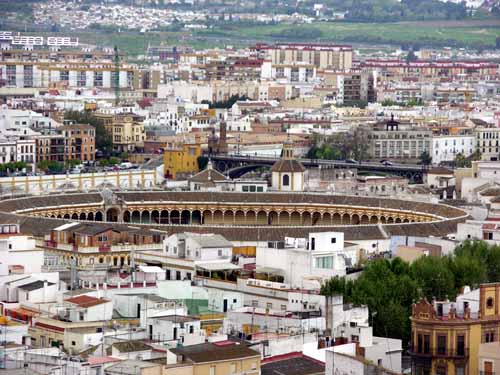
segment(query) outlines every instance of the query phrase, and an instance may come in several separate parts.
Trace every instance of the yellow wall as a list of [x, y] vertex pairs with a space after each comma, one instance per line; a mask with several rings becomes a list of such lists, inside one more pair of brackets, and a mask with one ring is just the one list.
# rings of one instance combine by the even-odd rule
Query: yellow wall
[[193, 366], [189, 365], [188, 366], [170, 367], [171, 368], [165, 367], [164, 366], [163, 375], [193, 375]]
[[469, 375], [479, 375], [478, 366], [479, 351], [481, 340], [481, 324], [477, 324], [470, 327], [469, 338], [470, 342], [469, 347], [469, 364], [468, 362], [469, 370]]
[[[193, 375], [210, 375], [210, 367], [215, 365], [215, 370], [214, 375], [226, 375], [234, 373], [245, 373], [248, 375], [256, 375], [260, 374], [260, 357], [255, 357], [242, 360], [237, 360], [203, 364], [198, 365], [194, 365]], [[251, 369], [253, 364], [255, 364], [255, 370]], [[230, 365], [234, 364], [235, 368]]]
[[201, 154], [201, 149], [200, 145], [188, 144], [184, 144], [181, 149], [177, 149], [165, 150], [164, 155], [164, 174], [169, 176], [174, 179], [176, 179], [178, 173], [195, 173], [199, 171], [197, 159]]

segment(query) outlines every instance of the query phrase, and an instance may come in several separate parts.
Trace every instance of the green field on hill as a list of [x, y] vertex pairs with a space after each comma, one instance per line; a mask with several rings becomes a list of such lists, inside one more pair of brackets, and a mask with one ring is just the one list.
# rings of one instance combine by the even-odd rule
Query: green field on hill
[[416, 44], [424, 46], [449, 46], [456, 47], [489, 48], [494, 47], [497, 40], [500, 36], [500, 22], [494, 21], [448, 21], [439, 22], [379, 23], [363, 23], [329, 22], [311, 24], [289, 25], [284, 24], [255, 27], [240, 27], [229, 25], [223, 29], [219, 27], [198, 33], [201, 35], [216, 36], [222, 39], [275, 40], [304, 40], [378, 44]]
[[[292, 25], [288, 24], [251, 26], [239, 26], [235, 23], [194, 32], [156, 32], [140, 33], [135, 31], [115, 32], [100, 32], [94, 31], [68, 32], [62, 31], [58, 34], [79, 37], [81, 42], [102, 46], [112, 46], [117, 45], [122, 52], [128, 55], [139, 55], [144, 54], [149, 44], [156, 45], [162, 43], [166, 45], [188, 45], [198, 49], [202, 49], [214, 47], [237, 46], [243, 46], [259, 42], [285, 41], [316, 42], [357, 43], [367, 45], [392, 45], [399, 46], [404, 44], [417, 46], [450, 47], [464, 47], [480, 49], [491, 48], [500, 41], [500, 23], [490, 20], [488, 21], [458, 21], [426, 22], [388, 23], [358, 23], [336, 22]], [[53, 35], [56, 33], [41, 33], [47, 35]]]

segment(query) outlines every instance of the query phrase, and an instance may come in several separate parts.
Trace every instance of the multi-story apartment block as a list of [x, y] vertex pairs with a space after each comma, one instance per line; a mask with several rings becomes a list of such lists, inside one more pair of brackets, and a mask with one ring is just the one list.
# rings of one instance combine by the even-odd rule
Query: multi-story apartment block
[[353, 54], [352, 47], [348, 45], [322, 44], [303, 43], [281, 43], [273, 45], [263, 44], [258, 44], [254, 47], [257, 51], [265, 53], [271, 58], [273, 64], [281, 64], [306, 63], [311, 64], [318, 68], [330, 68], [342, 70], [348, 70], [352, 68], [352, 60]]
[[360, 101], [374, 102], [373, 76], [370, 74], [359, 72], [355, 73], [345, 74], [337, 76], [337, 87], [338, 91], [337, 98], [339, 103], [342, 104], [354, 103]]
[[475, 89], [471, 88], [464, 88], [438, 87], [434, 92], [434, 100], [440, 103], [446, 103], [459, 104], [468, 103], [477, 99], [477, 95]]
[[288, 82], [308, 82], [314, 80], [316, 77], [316, 67], [312, 64], [303, 63], [281, 64], [274, 64], [269, 60], [267, 60], [262, 64], [261, 77], [267, 79], [285, 80]]
[[499, 64], [486, 61], [420, 61], [407, 62], [400, 60], [366, 60], [360, 64], [361, 67], [375, 69], [383, 75], [394, 76], [393, 75], [438, 77], [469, 76], [494, 77], [498, 75]]
[[1, 139], [0, 140], [0, 164], [2, 164], [14, 162], [17, 160], [16, 156], [16, 152], [17, 148], [16, 145], [16, 141], [7, 139], [8, 138], [3, 138]]
[[455, 302], [443, 301], [434, 301], [430, 302], [424, 299], [413, 305], [411, 321], [412, 321], [412, 328], [410, 352], [412, 361], [412, 373], [422, 375], [438, 375], [453, 374], [460, 375], [465, 374], [480, 375], [479, 351], [482, 344], [498, 341], [500, 332], [500, 283], [492, 284], [483, 284], [477, 289], [472, 291], [466, 287], [463, 294], [459, 295]]
[[19, 137], [15, 136], [11, 137], [0, 138], [0, 164], [16, 162], [24, 162], [31, 166], [31, 168], [34, 168], [36, 160], [36, 140], [26, 137]]
[[418, 159], [424, 151], [431, 154], [432, 140], [432, 131], [426, 128], [421, 128], [409, 126], [400, 127], [399, 122], [392, 120], [386, 123], [385, 129], [373, 129], [368, 136], [369, 142], [369, 153], [372, 157], [381, 159], [385, 158], [392, 159]]
[[463, 156], [468, 157], [474, 153], [476, 149], [476, 138], [471, 129], [463, 129], [454, 134], [453, 133], [447, 134], [434, 134], [432, 140], [432, 159], [434, 164], [438, 164], [442, 162], [452, 162], [458, 154], [462, 154]]
[[85, 124], [75, 124], [63, 126], [59, 130], [65, 138], [65, 146], [66, 160], [79, 160], [83, 162], [95, 160], [95, 129], [93, 126]]
[[[58, 63], [23, 61], [0, 61], [0, 75], [5, 78], [3, 84], [4, 86], [21, 88], [44, 88], [56, 85], [67, 87], [80, 88], [95, 88], [110, 89], [116, 87], [115, 70], [115, 65], [111, 63], [79, 62], [62, 62]], [[119, 77], [118, 79], [120, 88], [131, 88], [138, 87], [139, 83], [139, 76], [137, 71], [130, 67], [122, 65], [119, 70]]]
[[261, 68], [263, 61], [262, 59], [256, 59], [233, 57], [222, 60], [213, 60], [205, 65], [200, 67], [204, 74], [205, 79], [210, 80], [237, 80], [242, 81], [259, 79], [261, 74]]
[[476, 146], [477, 150], [481, 153], [481, 159], [489, 161], [495, 161], [499, 160], [500, 149], [499, 146], [500, 128], [496, 127], [485, 127], [481, 126], [475, 128], [474, 131], [476, 138]]
[[106, 130], [111, 136], [113, 144], [113, 148], [117, 151], [126, 152], [133, 151], [137, 149], [142, 149], [144, 145], [145, 136], [143, 120], [141, 116], [130, 114], [126, 114], [124, 115], [118, 115], [114, 116], [112, 123], [106, 126]]
[[41, 135], [36, 138], [37, 148], [37, 152], [36, 157], [37, 163], [41, 161], [48, 160], [63, 162], [67, 160], [67, 156], [65, 142], [66, 144], [65, 137], [61, 134], [50, 134], [46, 135]]

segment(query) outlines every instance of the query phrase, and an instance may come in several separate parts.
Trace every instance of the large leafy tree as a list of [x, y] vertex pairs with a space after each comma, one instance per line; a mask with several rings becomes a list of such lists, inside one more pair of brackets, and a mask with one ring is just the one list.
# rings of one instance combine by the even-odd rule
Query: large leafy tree
[[398, 258], [390, 260], [376, 260], [368, 263], [360, 276], [354, 281], [338, 277], [325, 282], [321, 289], [321, 294], [326, 295], [343, 294], [345, 302], [349, 302], [368, 306], [375, 335], [399, 338], [406, 344], [409, 340], [411, 331], [410, 320], [412, 304], [420, 298], [425, 297], [429, 300], [435, 299], [442, 300], [448, 299], [453, 300], [464, 286], [468, 285], [474, 288], [485, 282], [500, 282], [500, 246], [492, 246], [483, 241], [467, 241], [456, 248], [453, 255], [438, 257], [431, 256], [423, 257], [410, 264]]

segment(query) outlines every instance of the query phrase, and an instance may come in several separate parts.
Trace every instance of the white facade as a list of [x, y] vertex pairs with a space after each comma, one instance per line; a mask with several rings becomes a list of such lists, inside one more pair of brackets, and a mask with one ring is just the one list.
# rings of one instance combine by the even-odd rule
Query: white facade
[[16, 233], [11, 235], [6, 235], [6, 227], [12, 227], [12, 230], [18, 231], [17, 225], [0, 225], [0, 231], [5, 235], [0, 238], [0, 263], [8, 265], [23, 266], [25, 274], [40, 273], [44, 262], [44, 251], [36, 248], [36, 247], [34, 238]]
[[[369, 311], [366, 306], [352, 307], [347, 307], [343, 304], [343, 300], [342, 296], [335, 296], [331, 298], [332, 316], [332, 325], [333, 335], [336, 339], [343, 338], [348, 343], [327, 349], [326, 354], [326, 374], [341, 374], [350, 367], [344, 368], [343, 358], [349, 362], [351, 361], [341, 356], [338, 363], [332, 363], [332, 352], [342, 353], [355, 356], [355, 347], [353, 352], [353, 343], [364, 349], [364, 355], [365, 359], [397, 373], [401, 373], [401, 364], [402, 344], [401, 340], [373, 336], [372, 328], [369, 324]], [[350, 362], [351, 369], [359, 365], [355, 362]], [[336, 372], [331, 372], [334, 367]], [[364, 370], [358, 373], [362, 375]], [[350, 372], [345, 372], [345, 374], [350, 374]]]
[[165, 255], [175, 257], [188, 259], [199, 262], [216, 261], [230, 261], [232, 254], [232, 244], [219, 235], [208, 234], [182, 233], [180, 234], [175, 234], [166, 238], [164, 241], [164, 251]]
[[346, 268], [355, 264], [358, 262], [357, 251], [357, 247], [344, 248], [344, 238], [342, 232], [327, 232], [323, 233], [311, 233], [308, 239], [285, 238], [285, 242], [271, 243], [272, 247], [258, 247], [256, 259], [257, 270], [261, 268], [277, 269], [284, 277], [284, 282], [289, 284], [293, 287], [302, 287], [307, 279], [316, 279], [322, 281], [327, 280], [335, 276], [344, 276], [346, 273]]
[[113, 301], [103, 300], [103, 302], [93, 306], [88, 307], [80, 306], [76, 304], [71, 303], [69, 308], [69, 320], [73, 322], [82, 322], [86, 321], [89, 322], [94, 321], [111, 320], [113, 313]]
[[432, 161], [434, 164], [438, 164], [442, 162], [452, 162], [459, 153], [467, 157], [473, 154], [476, 148], [476, 137], [473, 135], [456, 136], [450, 135], [448, 136], [434, 136], [432, 140]]
[[200, 320], [180, 315], [170, 315], [168, 316], [149, 318], [147, 321], [147, 328], [149, 339], [161, 342], [178, 341], [184, 345], [191, 345], [205, 343], [205, 333], [201, 329], [201, 325]]
[[205, 100], [211, 102], [213, 99], [213, 91], [211, 85], [201, 85], [190, 83], [183, 81], [176, 81], [166, 84], [158, 84], [158, 97], [159, 99], [171, 97], [180, 98], [188, 102], [200, 103]]
[[59, 288], [58, 284], [53, 283], [49, 283], [46, 281], [38, 283], [42, 284], [39, 288], [32, 290], [26, 288], [30, 285], [23, 285], [18, 287], [18, 299], [19, 303], [30, 303], [35, 304], [42, 303], [55, 302], [57, 293]]
[[272, 187], [274, 190], [285, 191], [304, 191], [304, 172], [276, 172], [272, 171]]

